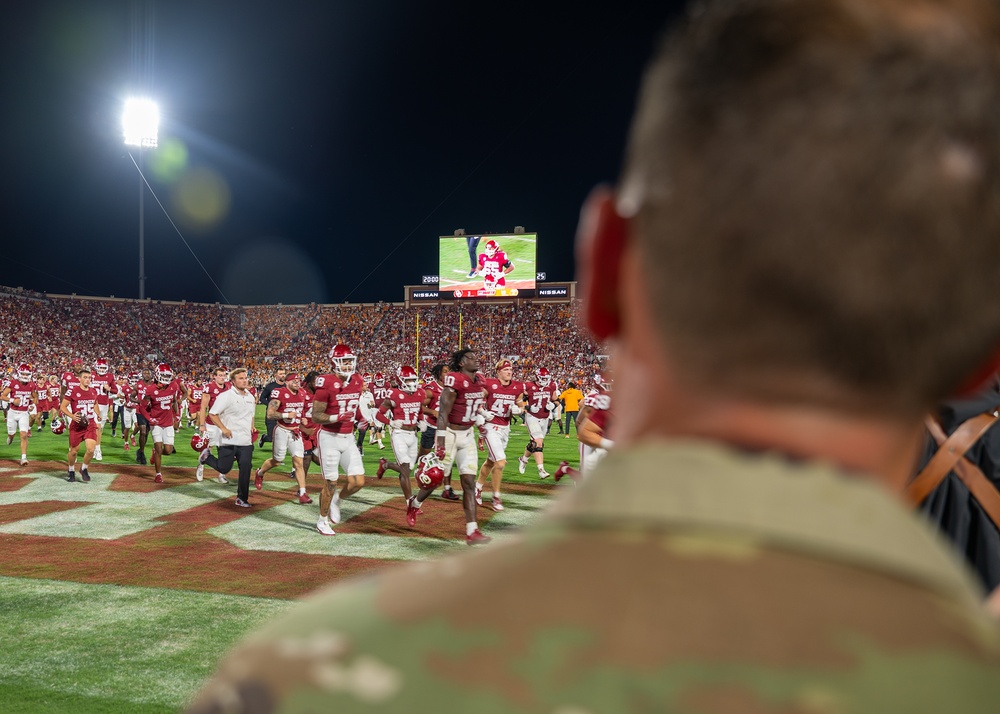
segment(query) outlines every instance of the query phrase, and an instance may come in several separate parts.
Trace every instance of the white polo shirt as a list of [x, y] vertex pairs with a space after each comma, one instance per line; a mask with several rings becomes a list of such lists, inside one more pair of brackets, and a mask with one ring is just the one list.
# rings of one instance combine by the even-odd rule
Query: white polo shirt
[[228, 438], [220, 435], [220, 445], [246, 446], [253, 443], [251, 436], [256, 405], [256, 400], [250, 392], [246, 391], [241, 395], [234, 386], [220, 394], [208, 413], [218, 415], [224, 425], [232, 432], [232, 436]]

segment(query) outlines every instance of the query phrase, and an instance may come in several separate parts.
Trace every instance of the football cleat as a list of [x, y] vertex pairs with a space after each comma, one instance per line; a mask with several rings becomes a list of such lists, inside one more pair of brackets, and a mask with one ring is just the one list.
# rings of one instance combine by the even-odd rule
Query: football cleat
[[154, 482], [157, 483], [163, 483], [164, 480], [161, 473], [156, 473], [154, 478]]
[[540, 467], [538, 470], [538, 477], [541, 479], [545, 479], [549, 477], [550, 475], [545, 469]]
[[86, 468], [82, 468], [80, 473], [82, 482], [90, 482], [91, 478], [89, 474], [89, 470]]
[[491, 542], [492, 538], [488, 536], [483, 535], [479, 529], [476, 529], [473, 533], [466, 536], [466, 543], [471, 546], [476, 545], [485, 544]]
[[68, 482], [76, 482], [76, 477], [75, 472], [71, 471], [69, 471], [65, 479]]
[[144, 452], [140, 449], [136, 455], [136, 463], [143, 465], [147, 465], [147, 460]]
[[230, 482], [229, 481], [224, 475], [220, 473], [217, 477], [217, 482], [221, 484], [227, 484]]
[[559, 464], [554, 474], [554, 481], [558, 482], [565, 476], [571, 475], [571, 469], [570, 465], [568, 461], [563, 460]]
[[7, 439], [7, 444], [8, 446], [12, 444], [14, 438], [13, 434], [8, 434]]
[[237, 497], [235, 501], [235, 506], [243, 508], [250, 508], [251, 506], [250, 502], [245, 501], [238, 497]]
[[341, 513], [339, 504], [339, 500], [331, 500], [329, 510], [329, 514], [330, 520], [334, 523], [339, 523], [341, 519]]
[[313, 499], [306, 493], [303, 493], [298, 495], [298, 502], [304, 505], [313, 503]]
[[195, 476], [197, 481], [203, 481], [204, 475], [204, 465], [199, 464], [196, 469]]
[[98, 446], [95, 448], [94, 459], [98, 461], [102, 461], [102, 453], [101, 448], [102, 447]]
[[263, 485], [263, 476], [261, 472], [260, 468], [258, 468], [255, 473], [255, 477], [254, 484], [256, 490], [261, 490]]
[[493, 510], [499, 512], [505, 510], [502, 501], [501, 497], [496, 495], [492, 497], [491, 506]]
[[382, 479], [387, 467], [388, 462], [384, 457], [380, 457], [379, 464], [376, 474], [376, 479]]
[[413, 527], [416, 525], [417, 516], [421, 510], [412, 505], [414, 498], [412, 497], [407, 502], [406, 519], [408, 526]]
[[446, 500], [453, 501], [461, 501], [462, 497], [455, 492], [453, 488], [449, 487], [444, 489], [441, 495], [441, 498]]
[[524, 474], [526, 470], [527, 462], [528, 464], [528, 459], [522, 456], [518, 458], [518, 471], [520, 474]]
[[320, 517], [317, 523], [316, 527], [319, 533], [326, 536], [332, 536], [336, 535], [336, 534], [329, 521], [325, 517]]
[[19, 462], [19, 466], [26, 466], [28, 465], [28, 461], [26, 458], [22, 458]]
[[477, 483], [475, 490], [475, 500], [476, 504], [480, 506], [483, 505], [482, 491], [483, 489], [482, 485]]

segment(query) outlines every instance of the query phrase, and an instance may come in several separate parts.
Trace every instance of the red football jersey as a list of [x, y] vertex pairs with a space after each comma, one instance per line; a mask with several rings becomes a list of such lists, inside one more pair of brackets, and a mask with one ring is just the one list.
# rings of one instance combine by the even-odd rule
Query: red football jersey
[[38, 388], [35, 382], [31, 380], [25, 383], [15, 379], [9, 384], [10, 392], [8, 400], [10, 404], [10, 408], [19, 411], [26, 411], [31, 405], [33, 401], [32, 394], [37, 392]]
[[[94, 388], [84, 390], [78, 385], [68, 390], [65, 397], [68, 401], [68, 405], [72, 414], [81, 414], [89, 420], [95, 418], [98, 393]], [[85, 428], [71, 421], [70, 428]]]
[[103, 375], [97, 374], [96, 372], [92, 374], [92, 388], [98, 392], [98, 404], [105, 405], [110, 404], [110, 396], [117, 388], [113, 374], [110, 371]]
[[486, 409], [494, 413], [494, 417], [490, 423], [504, 426], [510, 424], [511, 408], [524, 390], [523, 382], [512, 380], [506, 387], [496, 378], [485, 378], [484, 383], [487, 393]]
[[79, 386], [80, 382], [78, 377], [73, 371], [65, 371], [61, 377], [61, 385], [64, 391], [68, 390], [74, 387]]
[[48, 395], [51, 403], [56, 403], [56, 408], [58, 408], [58, 402], [61, 398], [64, 389], [58, 384], [53, 384], [49, 381], [48, 386]]
[[213, 380], [204, 387], [204, 394], [208, 394], [209, 398], [207, 409], [210, 410], [214, 404], [219, 395], [231, 387], [231, 383], [227, 381], [221, 387]]
[[477, 412], [486, 402], [486, 390], [483, 385], [483, 380], [478, 379], [474, 381], [461, 372], [449, 372], [445, 377], [445, 386], [454, 390], [456, 395], [452, 408], [448, 416], [448, 423], [452, 426], [468, 426], [474, 423]]
[[163, 427], [174, 426], [174, 405], [181, 390], [176, 380], [167, 385], [148, 385], [145, 390], [145, 395], [149, 401], [148, 414], [147, 418], [152, 425]]
[[352, 433], [355, 423], [360, 419], [359, 410], [360, 400], [364, 385], [362, 377], [355, 373], [345, 382], [339, 375], [329, 374], [318, 376], [315, 382], [315, 392], [314, 401], [326, 403], [325, 413], [331, 416], [332, 422], [322, 424], [323, 429], [330, 432], [342, 434]]
[[611, 419], [611, 393], [603, 390], [595, 390], [586, 396], [583, 403], [586, 406], [591, 407], [593, 411], [589, 415], [588, 419], [601, 429], [602, 433], [606, 433]]
[[504, 270], [510, 262], [504, 251], [497, 251], [491, 258], [484, 253], [479, 255], [478, 264], [478, 268], [487, 286], [492, 285], [499, 287], [505, 287], [505, 277]]
[[395, 389], [389, 385], [387, 379], [385, 386], [379, 387], [372, 383], [370, 390], [373, 396], [376, 407], [380, 406], [386, 398], [388, 399]]
[[525, 398], [529, 407], [536, 406], [540, 409], [536, 412], [528, 412], [533, 416], [539, 419], [549, 418], [550, 413], [547, 407], [548, 402], [558, 402], [557, 393], [558, 390], [555, 384], [551, 383], [546, 387], [542, 387], [534, 382], [524, 383], [524, 388]]
[[199, 411], [205, 389], [204, 385], [200, 386], [195, 383], [188, 384], [189, 394], [189, 411], [194, 412]]
[[[415, 426], [420, 418], [421, 408], [425, 395], [423, 391], [419, 389], [415, 392], [411, 393], [398, 389], [391, 389], [388, 398], [392, 404], [392, 419], [401, 421], [404, 426]], [[381, 402], [377, 402], [377, 407], [381, 407]]]
[[[279, 401], [278, 410], [280, 417], [276, 425], [294, 432], [299, 432], [303, 417], [311, 407], [312, 397], [307, 390], [301, 388], [294, 393], [286, 387], [278, 387], [271, 392], [271, 401]], [[295, 415], [290, 419], [285, 418], [286, 412], [291, 412]]]

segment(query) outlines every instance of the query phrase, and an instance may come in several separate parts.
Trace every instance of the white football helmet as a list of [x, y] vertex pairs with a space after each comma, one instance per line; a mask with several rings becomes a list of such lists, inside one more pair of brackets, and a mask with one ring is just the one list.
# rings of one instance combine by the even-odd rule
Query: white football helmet
[[171, 383], [174, 377], [173, 373], [169, 365], [165, 363], [160, 363], [156, 369], [156, 380], [161, 384], [166, 385]]
[[330, 354], [330, 360], [335, 372], [344, 379], [347, 379], [354, 374], [357, 360], [356, 356], [348, 346], [343, 344], [338, 344], [331, 349]]
[[419, 385], [419, 379], [417, 374], [413, 367], [404, 364], [397, 369], [397, 377], [402, 391], [409, 393], [415, 393]]

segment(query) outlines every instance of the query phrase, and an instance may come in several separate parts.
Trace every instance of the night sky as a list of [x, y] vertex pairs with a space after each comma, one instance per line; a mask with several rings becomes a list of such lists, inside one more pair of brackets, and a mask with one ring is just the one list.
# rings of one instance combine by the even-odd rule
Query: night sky
[[468, 233], [511, 232], [516, 224], [539, 234], [538, 267], [552, 280], [573, 279], [572, 244], [580, 205], [593, 185], [616, 180], [641, 70], [681, 2], [506, 3], [351, 0], [276, 3], [221, 0], [110, 2], [40, 0], [9, 5], [0, 30], [0, 85], [4, 115], [0, 143], [4, 179], [0, 213], [0, 284], [49, 292], [138, 297], [139, 174], [121, 140], [122, 100], [143, 87], [161, 105], [160, 147], [141, 159], [148, 183], [221, 290], [215, 288], [147, 189], [145, 203], [147, 298], [242, 304], [403, 300], [403, 287], [437, 271], [437, 237], [463, 227]]

